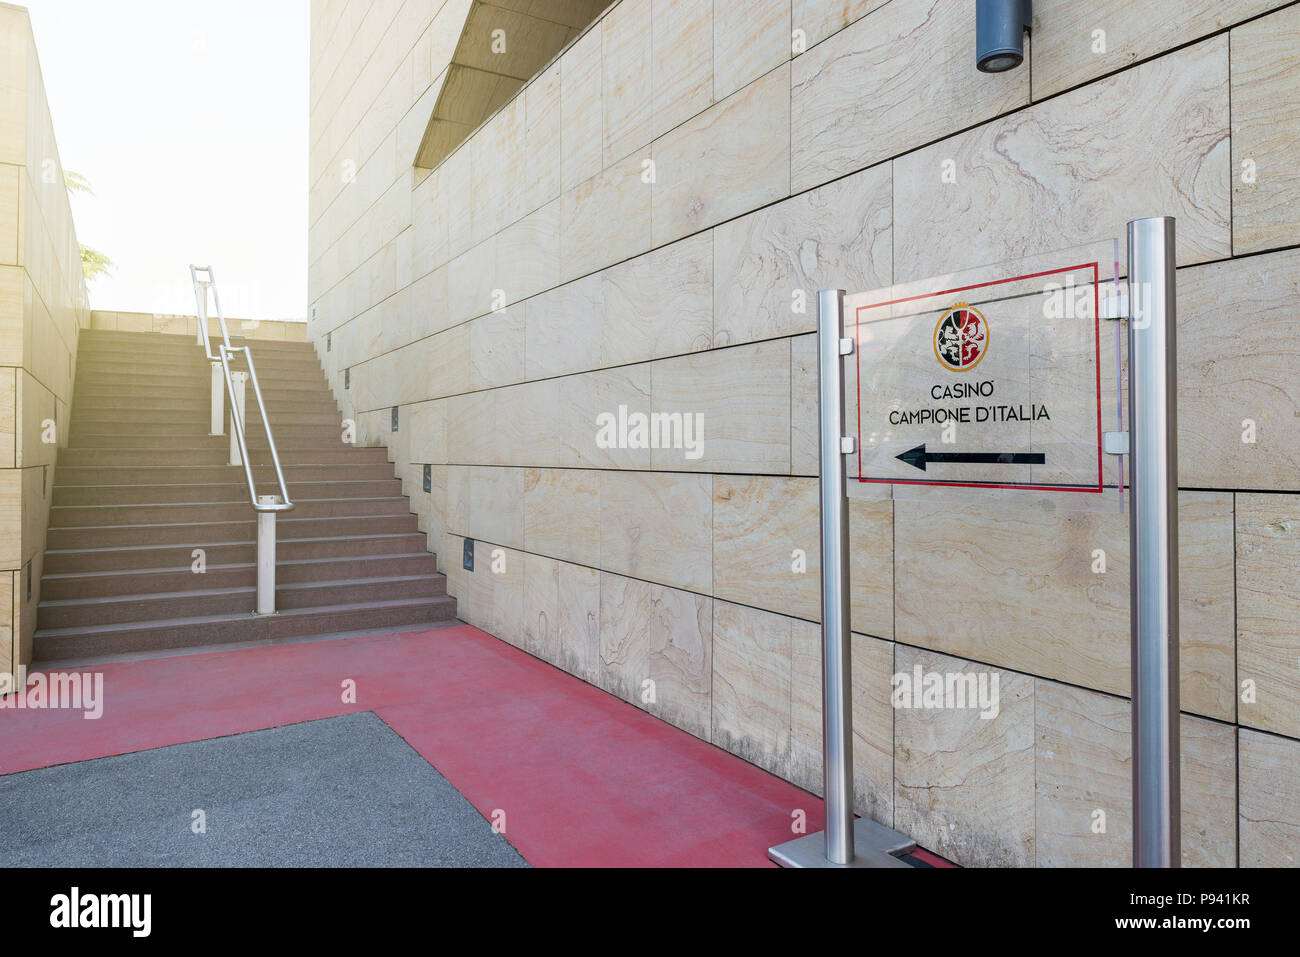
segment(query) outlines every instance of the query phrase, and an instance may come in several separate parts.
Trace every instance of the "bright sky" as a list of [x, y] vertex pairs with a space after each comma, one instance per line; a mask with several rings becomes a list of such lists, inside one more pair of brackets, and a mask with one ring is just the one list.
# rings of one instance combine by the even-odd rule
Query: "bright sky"
[[195, 306], [187, 265], [213, 265], [226, 316], [259, 319], [306, 318], [306, 275], [309, 0], [16, 0], [29, 8], [62, 164], [87, 178], [97, 195], [73, 194], [72, 205], [79, 242], [106, 253], [116, 264], [113, 274], [88, 284], [93, 309], [193, 314]]

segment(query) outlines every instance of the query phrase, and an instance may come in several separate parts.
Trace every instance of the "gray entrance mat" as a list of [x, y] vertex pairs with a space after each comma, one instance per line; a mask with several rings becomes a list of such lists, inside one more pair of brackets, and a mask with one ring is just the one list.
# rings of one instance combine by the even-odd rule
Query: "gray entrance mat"
[[[358, 714], [0, 776], [0, 866], [93, 866], [522, 867], [528, 864], [442, 775], [371, 712]], [[204, 812], [207, 833], [194, 833], [195, 810]]]

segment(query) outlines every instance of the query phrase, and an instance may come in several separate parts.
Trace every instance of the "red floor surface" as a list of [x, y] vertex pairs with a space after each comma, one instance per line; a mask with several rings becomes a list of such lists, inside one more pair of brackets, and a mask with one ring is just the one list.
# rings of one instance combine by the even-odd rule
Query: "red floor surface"
[[[488, 817], [504, 811], [506, 837], [530, 863], [540, 866], [767, 866], [767, 847], [791, 839], [792, 812], [805, 810], [809, 832], [822, 828], [822, 802], [815, 796], [665, 723], [468, 625], [425, 632], [316, 642], [77, 668], [104, 673], [104, 715], [87, 721], [78, 710], [0, 710], [0, 774], [152, 748], [360, 711], [374, 711]], [[356, 704], [342, 703], [344, 681], [356, 681]]]

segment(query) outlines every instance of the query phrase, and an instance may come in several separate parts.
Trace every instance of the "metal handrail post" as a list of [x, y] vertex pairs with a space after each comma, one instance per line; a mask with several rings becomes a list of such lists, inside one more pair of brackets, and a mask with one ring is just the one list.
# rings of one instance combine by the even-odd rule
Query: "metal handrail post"
[[259, 503], [268, 509], [257, 512], [257, 590], [256, 595], [257, 615], [275, 614], [276, 568], [276, 513], [274, 506], [283, 504], [278, 496], [266, 495], [259, 498]]
[[1128, 223], [1129, 285], [1129, 374], [1132, 494], [1130, 499], [1132, 744], [1135, 867], [1178, 867], [1181, 861], [1180, 794], [1178, 560], [1176, 369], [1175, 224], [1173, 217], [1152, 217]]
[[[226, 372], [231, 394], [231, 419], [232, 425], [230, 441], [230, 465], [248, 465], [244, 439], [246, 397], [245, 388], [247, 373], [242, 371], [230, 373], [227, 364]], [[251, 482], [251, 472], [249, 476]]]

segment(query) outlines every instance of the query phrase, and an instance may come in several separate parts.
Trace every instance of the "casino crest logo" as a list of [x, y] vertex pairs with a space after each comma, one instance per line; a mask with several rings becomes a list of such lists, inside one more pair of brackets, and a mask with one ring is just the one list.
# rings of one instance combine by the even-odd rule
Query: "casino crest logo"
[[969, 371], [979, 364], [987, 351], [989, 335], [987, 320], [980, 312], [967, 303], [959, 302], [947, 310], [935, 325], [933, 345], [936, 357], [942, 366], [950, 371], [961, 372]]

